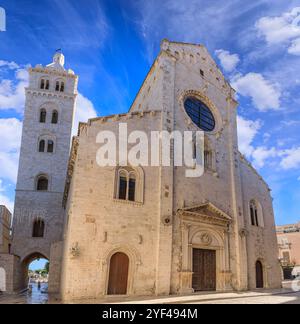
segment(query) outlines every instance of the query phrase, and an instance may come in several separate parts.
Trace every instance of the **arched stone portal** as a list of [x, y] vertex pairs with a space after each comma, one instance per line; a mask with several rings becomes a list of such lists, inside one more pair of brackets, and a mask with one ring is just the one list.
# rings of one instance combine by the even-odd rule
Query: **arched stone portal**
[[39, 252], [34, 252], [29, 255], [22, 260], [21, 265], [22, 276], [21, 281], [22, 279], [21, 286], [24, 290], [25, 289], [28, 287], [28, 280], [29, 280], [28, 276], [28, 272], [29, 266], [33, 261], [41, 259], [45, 259], [49, 261], [49, 258], [43, 254]]
[[192, 293], [198, 291], [225, 291], [231, 289], [231, 276], [229, 257], [229, 227], [232, 219], [226, 214], [209, 202], [199, 206], [186, 208], [178, 212], [181, 220], [182, 257], [182, 269], [179, 280], [179, 291], [182, 293]]

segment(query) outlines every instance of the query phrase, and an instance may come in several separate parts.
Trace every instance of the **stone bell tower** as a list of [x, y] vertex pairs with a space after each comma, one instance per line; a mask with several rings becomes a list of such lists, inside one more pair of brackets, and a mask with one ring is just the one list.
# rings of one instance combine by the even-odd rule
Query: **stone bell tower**
[[58, 51], [54, 56], [52, 63], [46, 66], [38, 65], [33, 68], [29, 68], [29, 86], [25, 89], [26, 97], [25, 109], [19, 167], [16, 191], [15, 208], [13, 228], [12, 254], [19, 257], [24, 270], [32, 260], [42, 257], [50, 259], [51, 244], [62, 240], [63, 224], [63, 215], [62, 202], [68, 162], [71, 138], [74, 110], [77, 93], [78, 78], [72, 70], [67, 70], [63, 67], [65, 62], [64, 55]]

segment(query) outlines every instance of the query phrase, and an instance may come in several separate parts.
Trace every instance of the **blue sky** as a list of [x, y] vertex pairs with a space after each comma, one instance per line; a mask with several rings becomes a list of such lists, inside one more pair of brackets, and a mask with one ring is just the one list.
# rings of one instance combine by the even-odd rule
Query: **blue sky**
[[29, 270], [35, 271], [36, 270], [40, 270], [44, 269], [46, 264], [48, 261], [45, 259], [39, 259], [41, 260], [36, 260], [32, 262], [29, 266]]
[[159, 50], [160, 41], [164, 38], [179, 41], [205, 44], [208, 49], [238, 92], [239, 108], [239, 131], [240, 149], [264, 177], [272, 189], [277, 224], [299, 222], [300, 180], [300, 61], [300, 1], [264, 0], [245, 1], [241, 0], [97, 0], [39, 0], [0, 0], [0, 6], [7, 11], [7, 32], [0, 32], [0, 200], [11, 208], [13, 204], [24, 103], [23, 89], [27, 82], [26, 65], [49, 64], [55, 50], [61, 47], [66, 57], [66, 65], [80, 75], [77, 121], [100, 115], [126, 112]]

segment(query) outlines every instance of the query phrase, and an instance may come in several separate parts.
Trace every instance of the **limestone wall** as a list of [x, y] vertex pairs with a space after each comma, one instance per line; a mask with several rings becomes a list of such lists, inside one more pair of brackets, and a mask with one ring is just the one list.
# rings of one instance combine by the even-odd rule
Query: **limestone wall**
[[[112, 255], [116, 252], [125, 252], [130, 258], [130, 270], [129, 295], [151, 295], [156, 293], [157, 261], [158, 251], [162, 252], [161, 256], [163, 257], [163, 246], [159, 246], [159, 229], [162, 225], [159, 207], [160, 194], [159, 189], [159, 168], [146, 167], [142, 169], [144, 176], [144, 195], [141, 202], [133, 202], [116, 200], [116, 167], [99, 167], [96, 162], [96, 154], [100, 145], [96, 143], [96, 137], [99, 131], [110, 130], [118, 134], [119, 123], [127, 122], [129, 131], [142, 130], [149, 134], [153, 130], [160, 130], [161, 124], [161, 114], [158, 112], [123, 116], [118, 120], [111, 119], [105, 120], [98, 119], [94, 121], [81, 132], [76, 163], [69, 195], [68, 208], [66, 212], [68, 220], [65, 237], [62, 284], [62, 295], [64, 299], [83, 298], [95, 298], [105, 295], [107, 291], [109, 262]], [[76, 253], [71, 253], [72, 248]]]
[[[258, 260], [262, 262], [264, 269], [265, 288], [277, 288], [281, 287], [281, 275], [278, 257], [278, 249], [274, 215], [272, 198], [270, 195], [270, 189], [260, 176], [257, 174], [247, 161], [242, 158], [241, 163], [241, 171], [243, 186], [243, 204], [245, 219], [245, 227], [247, 231], [247, 246], [248, 268], [248, 288], [252, 289], [256, 288], [256, 274], [255, 265]], [[250, 214], [250, 201], [254, 199], [261, 205], [263, 218], [260, 222], [260, 226], [252, 226]]]
[[63, 241], [52, 244], [51, 249], [50, 255], [49, 274], [48, 292], [51, 294], [59, 294], [60, 290], [61, 278], [61, 271], [63, 252]]
[[12, 255], [6, 254], [0, 254], [0, 272], [5, 275], [5, 279], [3, 283], [3, 277], [1, 276], [2, 285], [1, 286], [5, 287], [4, 292], [10, 294], [19, 291], [21, 288], [21, 284], [20, 277], [21, 279], [20, 261], [18, 257]]
[[9, 251], [9, 245], [11, 242], [11, 232], [10, 234], [11, 226], [11, 214], [8, 209], [4, 206], [0, 206], [0, 253], [8, 253]]

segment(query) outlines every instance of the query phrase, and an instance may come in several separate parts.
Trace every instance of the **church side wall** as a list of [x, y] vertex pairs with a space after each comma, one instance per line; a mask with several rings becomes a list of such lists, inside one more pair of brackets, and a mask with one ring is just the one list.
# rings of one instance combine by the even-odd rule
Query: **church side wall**
[[[242, 160], [240, 164], [243, 187], [243, 204], [247, 234], [248, 277], [248, 289], [256, 289], [256, 270], [255, 265], [258, 260], [261, 261], [264, 269], [265, 288], [281, 288], [281, 275], [278, 257], [278, 249], [275, 224], [272, 198], [271, 198], [269, 189], [260, 176], [250, 167], [246, 161]], [[260, 219], [260, 226], [258, 227], [251, 225], [250, 209], [250, 201], [254, 199], [261, 205], [262, 211], [262, 222]]]

